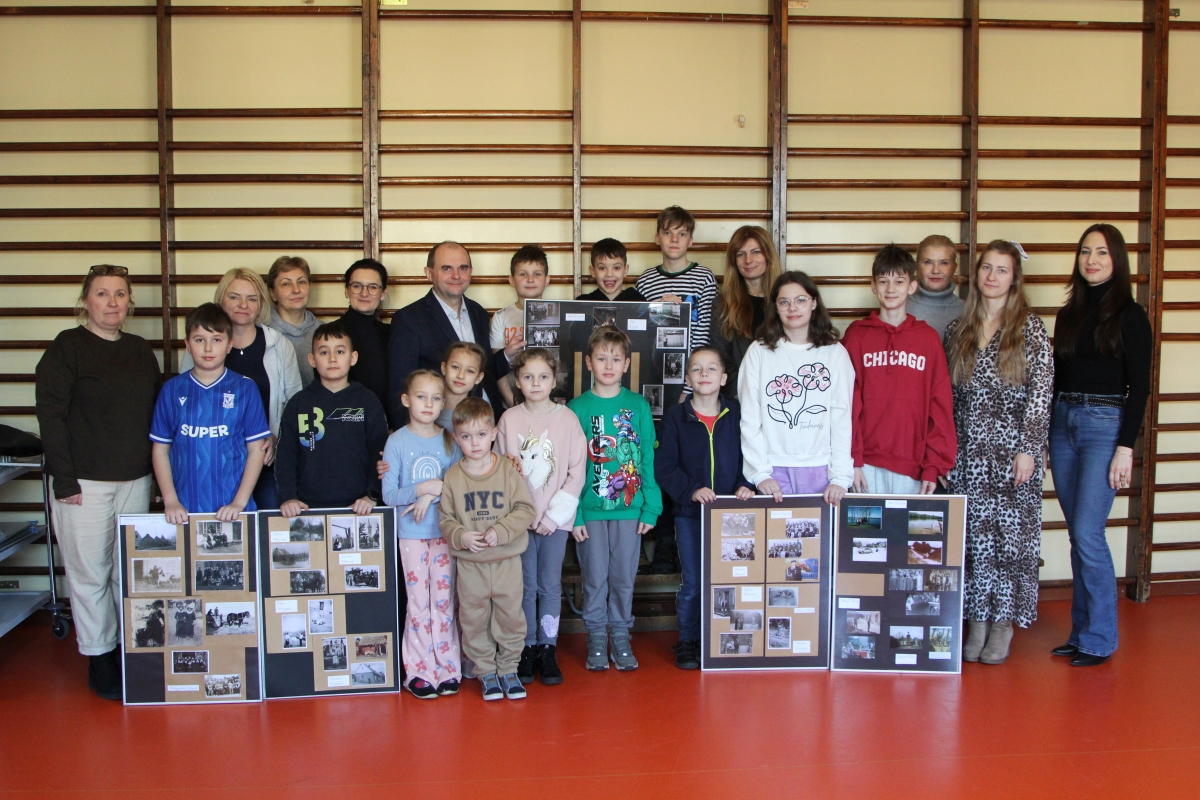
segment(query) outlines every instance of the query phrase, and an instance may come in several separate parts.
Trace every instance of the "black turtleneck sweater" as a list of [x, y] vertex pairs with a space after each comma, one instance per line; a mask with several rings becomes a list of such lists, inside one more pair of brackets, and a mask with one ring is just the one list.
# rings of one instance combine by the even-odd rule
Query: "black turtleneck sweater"
[[1122, 352], [1118, 355], [1104, 356], [1096, 349], [1094, 336], [1099, 318], [1101, 302], [1113, 285], [1111, 280], [1103, 284], [1087, 288], [1086, 316], [1078, 332], [1073, 355], [1069, 358], [1055, 357], [1055, 392], [1119, 395], [1126, 398], [1123, 421], [1117, 442], [1118, 446], [1133, 447], [1142, 424], [1150, 389], [1150, 362], [1153, 340], [1149, 319], [1144, 309], [1136, 302], [1129, 303], [1122, 313], [1121, 326]]
[[354, 347], [358, 354], [357, 362], [349, 371], [349, 379], [360, 383], [375, 394], [385, 408], [389, 408], [388, 399], [388, 368], [387, 345], [389, 334], [389, 325], [381, 320], [375, 315], [364, 314], [351, 308], [339, 320], [346, 328], [350, 334]]

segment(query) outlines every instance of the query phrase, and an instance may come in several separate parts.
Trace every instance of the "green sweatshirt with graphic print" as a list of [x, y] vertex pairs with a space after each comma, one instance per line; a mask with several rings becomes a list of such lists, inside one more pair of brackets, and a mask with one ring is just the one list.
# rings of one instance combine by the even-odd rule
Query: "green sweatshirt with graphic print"
[[601, 398], [588, 390], [567, 405], [577, 415], [588, 443], [585, 479], [575, 523], [578, 527], [590, 520], [611, 520], [634, 519], [653, 526], [662, 510], [661, 492], [654, 478], [655, 427], [649, 403], [640, 395], [622, 387], [620, 394], [612, 398]]

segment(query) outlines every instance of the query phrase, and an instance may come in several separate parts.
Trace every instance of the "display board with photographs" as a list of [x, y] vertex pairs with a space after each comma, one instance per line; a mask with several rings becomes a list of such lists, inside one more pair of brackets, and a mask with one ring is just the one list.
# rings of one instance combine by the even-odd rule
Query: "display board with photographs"
[[665, 408], [677, 403], [685, 387], [684, 374], [689, 347], [692, 311], [690, 303], [659, 303], [531, 300], [526, 302], [525, 336], [528, 347], [546, 347], [558, 357], [559, 365], [555, 395], [570, 400], [591, 388], [592, 377], [585, 360], [588, 340], [595, 328], [607, 324], [615, 325], [629, 336], [631, 344], [630, 367], [623, 379], [623, 385], [646, 398], [655, 417], [661, 416]]
[[311, 510], [289, 520], [276, 511], [260, 511], [262, 608], [264, 648], [263, 665], [265, 692], [267, 699], [399, 691], [399, 629], [394, 509], [378, 508], [368, 515], [358, 516], [351, 510]]
[[260, 701], [263, 695], [260, 674], [260, 641], [256, 517], [246, 513], [231, 521], [220, 521], [213, 515], [194, 514], [185, 525], [170, 524], [163, 515], [120, 516], [118, 542], [121, 555], [123, 686], [125, 704], [199, 703]]
[[820, 496], [785, 496], [780, 504], [767, 497], [757, 497], [745, 502], [725, 496], [702, 508], [702, 667], [706, 670], [828, 668], [830, 655], [827, 647], [830, 615], [833, 513]]
[[832, 640], [833, 668], [838, 670], [961, 673], [962, 589], [966, 510], [966, 497], [938, 495], [885, 496], [847, 494], [839, 509]]

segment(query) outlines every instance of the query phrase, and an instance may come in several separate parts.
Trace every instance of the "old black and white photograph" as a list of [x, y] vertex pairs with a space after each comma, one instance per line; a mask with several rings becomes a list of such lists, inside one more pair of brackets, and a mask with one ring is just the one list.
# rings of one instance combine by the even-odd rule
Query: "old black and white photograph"
[[220, 675], [206, 675], [204, 679], [206, 697], [236, 697], [241, 695], [241, 676], [237, 674], [224, 674]]
[[891, 649], [912, 650], [922, 650], [924, 642], [924, 628], [916, 626], [889, 626], [889, 645]]
[[713, 616], [717, 618], [729, 618], [731, 613], [735, 608], [735, 587], [713, 587]]
[[876, 636], [853, 635], [845, 637], [841, 649], [841, 658], [851, 660], [872, 660], [876, 658]]
[[333, 552], [347, 552], [356, 550], [356, 516], [331, 516], [329, 520], [329, 528], [330, 542]]
[[799, 559], [803, 554], [803, 546], [801, 541], [797, 539], [784, 539], [780, 540], [768, 540], [768, 558], [783, 559]]
[[606, 325], [611, 325], [615, 326], [617, 323], [617, 315], [618, 309], [614, 306], [593, 306], [592, 313], [593, 329]]
[[371, 661], [369, 662], [357, 662], [351, 665], [351, 682], [353, 686], [383, 686], [386, 682], [386, 662], [380, 661]]
[[256, 634], [256, 604], [252, 602], [222, 602], [208, 604], [205, 611], [205, 629], [206, 635], [233, 635]]
[[909, 540], [908, 545], [908, 565], [939, 565], [943, 563], [943, 543], [939, 541], [919, 540]]
[[927, 537], [934, 536], [941, 536], [944, 531], [944, 512], [938, 511], [908, 511], [908, 535]]
[[296, 570], [289, 573], [289, 594], [325, 594], [327, 584], [325, 570]]
[[134, 525], [135, 532], [134, 547], [135, 551], [175, 550], [177, 546], [177, 535], [178, 529], [176, 525], [162, 521], [138, 520]]
[[852, 542], [852, 560], [856, 562], [874, 562], [887, 563], [887, 538], [867, 538], [853, 537]]
[[939, 616], [941, 612], [940, 604], [941, 602], [940, 595], [934, 592], [911, 593], [906, 596], [905, 603], [906, 616]]
[[763, 612], [759, 610], [750, 610], [738, 609], [731, 612], [730, 623], [730, 630], [739, 631], [753, 631], [762, 630], [763, 618]]
[[799, 606], [799, 589], [792, 587], [769, 587], [767, 591], [767, 603], [768, 607], [782, 607], [793, 608]]
[[299, 614], [285, 614], [281, 616], [282, 638], [282, 649], [307, 649], [308, 643], [306, 624], [306, 616]]
[[755, 514], [743, 512], [722, 512], [721, 517], [721, 535], [726, 536], [749, 537], [755, 534]]
[[271, 545], [271, 569], [275, 570], [296, 569], [307, 569], [311, 567], [309, 543], [279, 543]]
[[880, 530], [882, 525], [882, 506], [865, 506], [847, 505], [847, 527], [856, 530]]
[[768, 619], [767, 649], [782, 650], [791, 650], [791, 617], [773, 617]]
[[527, 346], [531, 347], [559, 347], [559, 338], [560, 328], [556, 326], [528, 326], [526, 329]]
[[679, 326], [681, 319], [681, 304], [675, 303], [660, 302], [649, 304], [649, 322], [656, 327], [662, 327]]
[[922, 569], [891, 569], [888, 574], [887, 590], [892, 591], [924, 591], [924, 574]]
[[168, 646], [196, 647], [203, 644], [202, 611], [202, 601], [194, 598], [168, 600], [167, 615]]
[[958, 591], [958, 574], [957, 570], [944, 569], [932, 569], [928, 571], [927, 586], [928, 590], [933, 591]]
[[948, 626], [931, 626], [929, 629], [929, 649], [931, 653], [950, 653], [953, 640], [953, 628]]
[[380, 567], [375, 565], [344, 566], [344, 583], [346, 591], [376, 590], [380, 588]]
[[237, 560], [207, 560], [195, 562], [195, 588], [196, 592], [213, 591], [245, 591], [244, 566], [245, 561]]
[[820, 524], [819, 520], [810, 518], [787, 519], [785, 526], [785, 536], [790, 539], [811, 538], [815, 538], [819, 536], [820, 530]]
[[685, 354], [681, 352], [679, 353], [665, 353], [663, 359], [663, 384], [684, 384]]
[[308, 630], [310, 634], [320, 634], [333, 633], [334, 628], [333, 613], [333, 600], [308, 600]]
[[323, 671], [338, 671], [347, 669], [348, 661], [347, 641], [346, 637], [331, 637], [322, 639]]
[[382, 658], [387, 656], [387, 636], [382, 634], [355, 636], [355, 659], [370, 658]]
[[133, 592], [138, 593], [183, 593], [182, 572], [182, 559], [178, 557], [172, 558], [133, 558]]
[[664, 387], [660, 384], [645, 384], [642, 388], [642, 393], [650, 407], [652, 415], [662, 415], [664, 406]]
[[209, 651], [205, 650], [195, 651], [172, 651], [171, 656], [171, 674], [201, 674], [209, 672]]
[[724, 538], [721, 542], [721, 561], [728, 562], [751, 561], [755, 560], [755, 540], [751, 538]]
[[560, 308], [559, 303], [550, 301], [538, 301], [526, 301], [526, 317], [528, 325], [560, 325]]
[[848, 610], [846, 616], [845, 633], [851, 635], [878, 635], [881, 631], [881, 611]]
[[749, 633], [721, 633], [719, 636], [719, 650], [721, 655], [749, 655], [753, 654], [753, 634]]
[[210, 520], [203, 520], [195, 523], [197, 554], [202, 555], [243, 555], [243, 524], [241, 520], [230, 521]]
[[131, 620], [133, 631], [133, 648], [157, 648], [165, 646], [166, 639], [165, 618], [166, 602], [161, 599], [151, 599], [143, 600], [133, 599], [131, 603]]
[[382, 518], [378, 516], [363, 516], [356, 518], [357, 538], [357, 548], [361, 551], [379, 551], [382, 546], [381, 523]]
[[688, 329], [684, 327], [658, 327], [656, 333], [656, 347], [660, 350], [687, 350]]
[[818, 580], [818, 559], [814, 558], [806, 559], [794, 559], [788, 562], [785, 572], [785, 580], [790, 581]]
[[325, 516], [298, 516], [291, 519], [289, 523], [289, 539], [293, 542], [325, 541]]

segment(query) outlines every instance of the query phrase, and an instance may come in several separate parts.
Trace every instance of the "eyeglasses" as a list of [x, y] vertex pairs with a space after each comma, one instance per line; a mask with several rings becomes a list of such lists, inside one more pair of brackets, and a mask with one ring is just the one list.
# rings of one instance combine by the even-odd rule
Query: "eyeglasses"
[[777, 307], [784, 309], [788, 309], [794, 306], [799, 309], [805, 308], [810, 302], [814, 302], [812, 297], [804, 296], [800, 296], [793, 300], [785, 298], [778, 299], [776, 303]]
[[352, 282], [348, 284], [349, 290], [355, 294], [365, 293], [371, 296], [379, 295], [384, 287], [377, 283], [364, 284], [359, 282]]
[[106, 276], [110, 275], [122, 277], [127, 277], [129, 273], [128, 267], [103, 264], [90, 267], [88, 274], [92, 276]]

